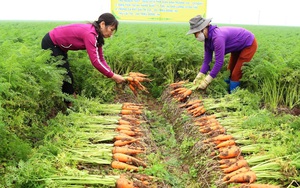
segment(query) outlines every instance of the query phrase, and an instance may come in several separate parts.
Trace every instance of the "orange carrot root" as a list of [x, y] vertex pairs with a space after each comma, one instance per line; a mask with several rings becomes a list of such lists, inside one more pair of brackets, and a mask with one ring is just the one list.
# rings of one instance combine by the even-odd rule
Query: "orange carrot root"
[[111, 168], [122, 170], [129, 170], [138, 171], [139, 168], [133, 165], [127, 164], [123, 162], [116, 161], [112, 161], [111, 166], [113, 167]]

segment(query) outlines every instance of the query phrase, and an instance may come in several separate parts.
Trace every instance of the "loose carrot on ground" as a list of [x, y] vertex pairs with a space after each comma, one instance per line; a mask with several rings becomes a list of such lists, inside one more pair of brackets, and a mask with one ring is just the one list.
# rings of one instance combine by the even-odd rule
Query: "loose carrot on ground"
[[223, 171], [225, 173], [229, 173], [236, 170], [241, 168], [244, 167], [248, 167], [248, 162], [246, 160], [242, 159], [243, 160], [239, 160], [235, 163], [231, 165], [227, 168], [224, 168]]
[[169, 84], [169, 87], [173, 89], [176, 89], [180, 87], [183, 87], [183, 84], [187, 82], [185, 81], [178, 81], [180, 82], [176, 82]]
[[128, 164], [132, 164], [136, 166], [140, 166], [145, 167], [147, 166], [146, 163], [145, 163], [142, 161], [136, 158], [126, 154], [120, 153], [114, 153], [113, 156], [114, 159], [118, 161], [127, 163]]
[[187, 97], [188, 97], [192, 94], [192, 90], [190, 89], [185, 89], [187, 90], [183, 93], [181, 93], [183, 94], [179, 96], [178, 101], [182, 101], [181, 102], [187, 99]]
[[227, 140], [222, 142], [215, 147], [216, 149], [229, 146], [234, 145], [236, 144], [234, 140], [230, 139], [231, 140]]
[[142, 111], [140, 110], [134, 110], [122, 109], [120, 113], [123, 115], [138, 115], [142, 114]]
[[229, 183], [252, 183], [257, 180], [255, 179], [257, 178], [255, 172], [251, 171], [246, 171], [248, 172], [244, 172], [233, 176], [226, 182]]
[[132, 124], [128, 121], [121, 119], [119, 119], [118, 122], [118, 124], [123, 125], [130, 125]]
[[141, 132], [141, 129], [138, 128], [134, 126], [126, 125], [120, 125], [116, 127], [117, 132], [118, 131], [123, 130], [128, 130], [136, 132]]
[[126, 154], [133, 155], [141, 153], [145, 153], [145, 151], [140, 149], [133, 149], [123, 146], [124, 147], [116, 146], [114, 147], [113, 148], [112, 153], [121, 153]]
[[222, 179], [223, 181], [227, 181], [231, 179], [230, 178], [238, 174], [239, 174], [250, 171], [250, 168], [246, 167], [243, 167], [239, 169], [230, 173], [226, 174]]
[[198, 111], [193, 113], [193, 117], [198, 117], [202, 115], [206, 112], [206, 109], [204, 108]]
[[124, 134], [119, 134], [115, 136], [114, 137], [115, 142], [117, 140], [131, 139], [133, 139], [131, 140], [136, 139], [134, 137]]
[[218, 140], [220, 141], [224, 141], [228, 140], [233, 139], [233, 136], [231, 135], [221, 134], [223, 135], [219, 135], [215, 137], [211, 138], [209, 138], [203, 141], [203, 143], [206, 143]]
[[241, 152], [240, 148], [236, 147], [228, 149], [226, 149], [222, 150], [219, 154], [218, 157], [222, 159], [226, 159], [236, 157], [240, 155], [241, 153]]
[[215, 123], [210, 125], [200, 127], [199, 130], [201, 133], [206, 133], [216, 130], [218, 130], [223, 128], [224, 127], [219, 124], [219, 123]]
[[186, 91], [186, 88], [182, 87], [180, 87], [175, 89], [171, 91], [170, 90], [170, 94], [173, 96], [178, 94], [183, 93]]
[[242, 184], [242, 185], [234, 187], [231, 188], [280, 188], [280, 186], [267, 184]]
[[136, 142], [140, 140], [138, 139], [130, 139], [126, 140], [117, 140], [114, 142], [114, 146], [123, 146]]
[[218, 162], [220, 163], [218, 164], [229, 164], [229, 165], [234, 163], [239, 160], [244, 159], [244, 157], [242, 156], [240, 156], [236, 158], [222, 159], [221, 158]]
[[202, 116], [194, 120], [195, 121], [202, 121], [211, 119], [215, 119], [217, 117], [214, 115], [208, 115], [206, 116]]
[[150, 180], [154, 179], [155, 177], [143, 174], [132, 173], [131, 175], [133, 179], [134, 178], [135, 178], [141, 181]]
[[129, 136], [137, 136], [141, 134], [139, 133], [134, 131], [128, 130], [120, 130], [117, 132], [125, 134]]
[[186, 108], [188, 112], [197, 107], [203, 106], [203, 104], [201, 103], [194, 103], [194, 104], [189, 106], [189, 107]]
[[116, 161], [112, 161], [111, 166], [113, 167], [111, 168], [122, 170], [129, 170], [138, 171], [139, 167], [133, 165], [127, 164], [123, 162]]
[[196, 107], [188, 111], [189, 114], [193, 114], [198, 112], [202, 110], [203, 108], [204, 110], [204, 106], [200, 106]]
[[210, 119], [210, 120], [196, 121], [194, 121], [194, 125], [200, 126], [204, 126], [208, 124], [217, 123], [219, 123], [217, 119]]
[[185, 103], [179, 105], [180, 108], [185, 108], [183, 107], [187, 108], [194, 104], [203, 102], [199, 99], [197, 99], [195, 100], [189, 101]]
[[134, 182], [128, 179], [123, 175], [122, 174], [118, 180], [117, 180], [116, 184], [116, 188], [135, 188], [134, 184], [132, 183]]

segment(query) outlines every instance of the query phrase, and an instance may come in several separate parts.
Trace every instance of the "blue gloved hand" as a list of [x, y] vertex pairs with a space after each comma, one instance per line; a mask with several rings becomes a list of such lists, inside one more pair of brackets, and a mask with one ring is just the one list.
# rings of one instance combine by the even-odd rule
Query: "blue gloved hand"
[[229, 89], [229, 93], [235, 92], [233, 91], [238, 88], [240, 85], [240, 81], [234, 81], [230, 80], [229, 87], [230, 91]]

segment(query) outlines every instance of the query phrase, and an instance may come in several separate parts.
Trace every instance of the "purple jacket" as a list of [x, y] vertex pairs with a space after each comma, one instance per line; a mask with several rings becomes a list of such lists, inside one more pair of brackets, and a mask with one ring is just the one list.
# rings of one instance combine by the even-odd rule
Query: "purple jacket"
[[254, 38], [254, 34], [247, 30], [243, 28], [235, 27], [219, 27], [211, 25], [208, 32], [208, 38], [205, 39], [204, 46], [205, 50], [203, 63], [200, 72], [205, 74], [209, 71], [210, 67], [209, 65], [212, 60], [213, 52], [215, 53], [215, 64], [210, 72], [210, 76], [215, 78], [221, 69], [223, 65], [224, 61], [224, 56], [228, 53], [241, 51], [243, 49], [253, 44]]
[[111, 78], [114, 74], [111, 69], [108, 65], [104, 58], [102, 46], [97, 46], [97, 39], [98, 35], [93, 25], [91, 24], [71, 24], [69, 25], [59, 26], [55, 28], [49, 32], [50, 37], [54, 44], [60, 47], [63, 51], [67, 52], [69, 50], [82, 50], [86, 49], [92, 64], [96, 69], [107, 77]]

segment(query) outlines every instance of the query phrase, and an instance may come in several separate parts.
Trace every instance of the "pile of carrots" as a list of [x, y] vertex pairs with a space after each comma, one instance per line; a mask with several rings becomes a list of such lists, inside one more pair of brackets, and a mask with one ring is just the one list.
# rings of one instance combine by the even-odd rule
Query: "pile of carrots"
[[148, 82], [152, 81], [148, 78], [148, 75], [137, 72], [130, 72], [128, 75], [124, 76], [125, 79], [128, 84], [128, 85], [130, 89], [136, 97], [138, 94], [138, 92], [139, 90], [144, 92], [149, 93], [147, 89], [142, 83], [143, 82]]
[[187, 101], [190, 96], [195, 88], [187, 87], [187, 82], [185, 81], [178, 81], [180, 82], [176, 82], [169, 85], [171, 89], [170, 94], [173, 98], [179, 102], [183, 102]]
[[256, 173], [252, 171], [247, 162], [243, 157], [240, 147], [236, 143], [234, 137], [231, 135], [226, 134], [225, 127], [221, 126], [215, 115], [206, 115], [204, 106], [201, 100], [197, 99], [192, 100], [188, 101], [188, 95], [184, 94], [185, 92], [190, 94], [192, 92], [182, 89], [182, 85], [185, 82], [180, 82], [169, 85], [172, 89], [170, 95], [176, 98], [178, 102], [183, 102], [179, 106], [180, 108], [184, 108], [192, 117], [194, 125], [199, 127], [199, 131], [207, 138], [202, 141], [203, 143], [208, 145], [214, 147], [215, 151], [210, 155], [216, 158], [219, 164], [219, 168], [223, 173], [222, 181], [226, 184], [234, 184], [241, 188], [279, 188], [279, 186], [275, 186], [266, 184], [255, 184], [257, 177]]
[[143, 122], [140, 117], [143, 109], [143, 105], [134, 103], [123, 103], [121, 113], [121, 117], [118, 122], [118, 126], [116, 128], [116, 132], [118, 133], [114, 138], [114, 146], [112, 151], [113, 155], [113, 160], [111, 164], [112, 168], [124, 171], [134, 172], [130, 174], [121, 174], [119, 179], [117, 180], [116, 185], [117, 188], [127, 188], [148, 187], [151, 177], [146, 175], [138, 174], [136, 173], [141, 169], [146, 168], [147, 166], [146, 162], [139, 158], [138, 157], [139, 154], [143, 154], [146, 152], [142, 138], [143, 136], [143, 132], [141, 129], [140, 124]]

